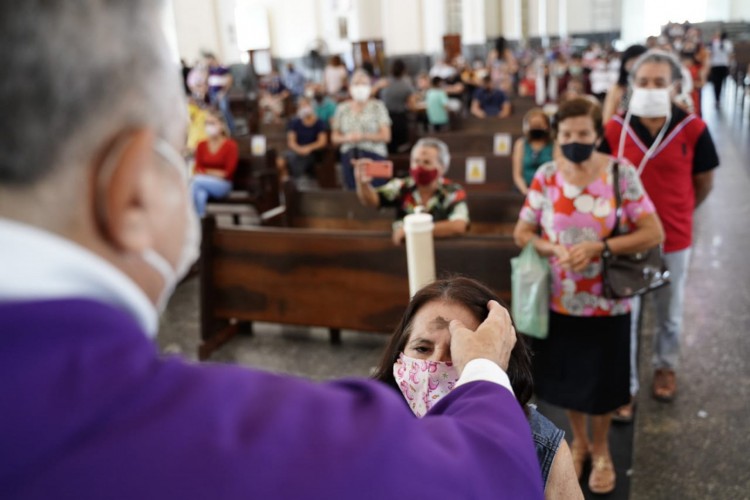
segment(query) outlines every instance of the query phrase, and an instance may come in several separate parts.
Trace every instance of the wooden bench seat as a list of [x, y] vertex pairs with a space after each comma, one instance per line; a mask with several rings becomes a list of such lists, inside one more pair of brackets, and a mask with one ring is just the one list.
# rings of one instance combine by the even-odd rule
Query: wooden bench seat
[[[390, 231], [395, 215], [395, 209], [389, 207], [378, 209], [363, 206], [354, 192], [334, 190], [320, 190], [300, 191], [290, 182], [284, 185], [285, 202], [284, 208], [264, 217], [264, 225], [314, 229], [328, 229]], [[512, 192], [472, 192], [466, 197], [471, 220], [468, 234], [512, 234], [525, 198], [518, 193]]]
[[[217, 227], [214, 219], [208, 216], [204, 219], [201, 270], [201, 346], [198, 353], [202, 360], [236, 333], [240, 325], [260, 321], [285, 324], [326, 327], [331, 329], [333, 341], [339, 340], [340, 329], [385, 333], [393, 331], [409, 300], [405, 247], [392, 245], [390, 232], [273, 228]], [[484, 281], [506, 300], [510, 297], [510, 258], [519, 253], [511, 238], [506, 236], [468, 236], [435, 241], [437, 276], [463, 275]]]

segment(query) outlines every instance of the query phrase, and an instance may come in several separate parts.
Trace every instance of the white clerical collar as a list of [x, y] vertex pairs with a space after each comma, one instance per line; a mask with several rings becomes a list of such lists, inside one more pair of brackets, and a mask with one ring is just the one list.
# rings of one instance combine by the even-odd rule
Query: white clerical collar
[[142, 290], [122, 272], [99, 256], [72, 241], [32, 226], [0, 218], [0, 289], [0, 301], [78, 298], [92, 299], [118, 307], [132, 315], [150, 338], [155, 338], [158, 326], [158, 315], [154, 306]]

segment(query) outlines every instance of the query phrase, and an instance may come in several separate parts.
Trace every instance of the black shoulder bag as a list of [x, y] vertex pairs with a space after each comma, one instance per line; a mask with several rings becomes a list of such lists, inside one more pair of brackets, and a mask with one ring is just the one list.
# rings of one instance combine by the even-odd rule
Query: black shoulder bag
[[[643, 294], [668, 284], [670, 274], [664, 262], [660, 245], [638, 253], [619, 255], [615, 255], [610, 252], [605, 238], [605, 249], [602, 255], [603, 296], [610, 299], [625, 298]], [[613, 237], [624, 233], [621, 229], [622, 211], [622, 196], [620, 191], [619, 174], [619, 165], [616, 161], [613, 167], [613, 179], [616, 204], [616, 224], [609, 237]]]

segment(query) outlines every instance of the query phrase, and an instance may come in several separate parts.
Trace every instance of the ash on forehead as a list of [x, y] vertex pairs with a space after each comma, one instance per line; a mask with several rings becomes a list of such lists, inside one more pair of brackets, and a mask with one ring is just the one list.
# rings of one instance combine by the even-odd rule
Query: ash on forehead
[[433, 329], [448, 329], [450, 322], [451, 321], [447, 320], [441, 316], [437, 316], [432, 320], [430, 321], [429, 326]]

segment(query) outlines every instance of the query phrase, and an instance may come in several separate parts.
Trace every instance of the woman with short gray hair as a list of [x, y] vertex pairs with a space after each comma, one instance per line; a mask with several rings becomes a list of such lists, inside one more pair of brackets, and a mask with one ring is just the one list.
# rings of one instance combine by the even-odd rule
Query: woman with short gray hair
[[432, 215], [435, 222], [434, 233], [435, 237], [448, 237], [463, 234], [468, 230], [469, 217], [465, 190], [458, 184], [445, 178], [450, 162], [449, 149], [444, 142], [434, 138], [423, 138], [416, 143], [411, 153], [410, 177], [393, 179], [381, 187], [374, 189], [371, 184], [372, 178], [367, 170], [371, 160], [359, 160], [356, 165], [356, 186], [359, 199], [365, 206], [378, 207], [388, 206], [397, 208], [396, 219], [393, 226], [393, 242], [399, 245], [404, 238], [403, 220], [406, 215], [414, 213], [419, 206]]

